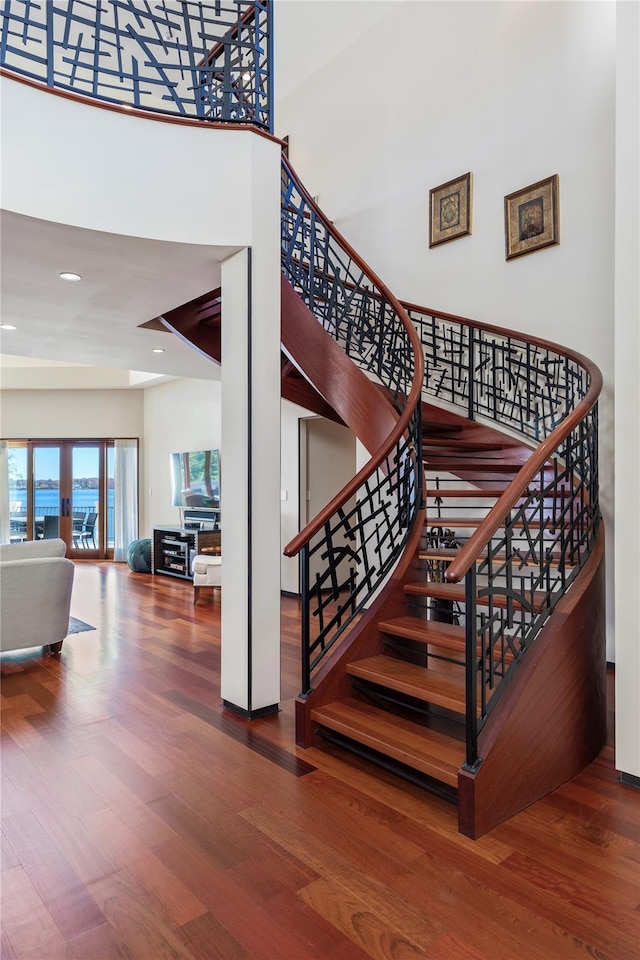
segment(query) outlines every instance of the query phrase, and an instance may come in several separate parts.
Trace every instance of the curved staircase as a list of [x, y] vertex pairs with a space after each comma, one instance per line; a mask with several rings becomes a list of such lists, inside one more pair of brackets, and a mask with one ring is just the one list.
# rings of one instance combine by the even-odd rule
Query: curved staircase
[[[598, 503], [597, 404], [602, 377], [593, 363], [571, 350], [530, 336], [398, 301], [321, 212], [283, 156], [281, 204], [282, 396], [351, 427], [371, 454], [367, 464], [286, 547], [287, 556], [300, 556], [302, 613], [301, 692], [296, 704], [296, 740], [302, 747], [328, 739], [458, 802], [460, 831], [475, 838], [580, 771], [599, 752], [605, 737], [604, 569], [602, 527]], [[271, 2], [249, 0], [217, 8], [204, 31], [200, 4], [182, 4], [173, 11], [169, 38], [160, 37], [157, 10], [131, 11], [100, 4], [94, 22], [68, 5], [4, 5], [8, 41], [0, 49], [3, 72], [33, 86], [56, 89], [71, 98], [202, 125], [216, 123], [272, 131]], [[164, 315], [161, 322], [212, 359], [220, 360], [220, 291], [216, 290]], [[67, 48], [78, 28], [93, 64], [90, 85]], [[112, 50], [124, 53], [113, 68]]]
[[[296, 703], [296, 741], [302, 747], [325, 742], [361, 756], [458, 804], [460, 831], [475, 838], [579, 772], [599, 752], [605, 738], [603, 538], [597, 500], [597, 402], [601, 375], [585, 358], [543, 341], [398, 302], [323, 216], [283, 158], [282, 396], [350, 427], [372, 455], [368, 464], [285, 549], [288, 556], [301, 555], [303, 616], [302, 691]], [[162, 322], [213, 359], [220, 361], [220, 290], [163, 315]]]

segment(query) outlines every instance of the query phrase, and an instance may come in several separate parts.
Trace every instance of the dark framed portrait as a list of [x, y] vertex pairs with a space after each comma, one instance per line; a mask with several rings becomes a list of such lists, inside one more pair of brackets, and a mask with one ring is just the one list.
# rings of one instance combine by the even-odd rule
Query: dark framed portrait
[[508, 260], [559, 243], [559, 179], [556, 174], [504, 197], [506, 260]]

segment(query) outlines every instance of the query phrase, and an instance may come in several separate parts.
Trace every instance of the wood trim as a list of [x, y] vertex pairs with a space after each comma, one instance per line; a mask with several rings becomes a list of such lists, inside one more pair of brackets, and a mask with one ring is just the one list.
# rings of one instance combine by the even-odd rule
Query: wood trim
[[284, 141], [258, 126], [221, 121], [209, 121], [203, 118], [178, 116], [173, 114], [157, 113], [134, 107], [113, 104], [70, 91], [50, 87], [42, 81], [14, 73], [5, 67], [0, 67], [0, 76], [26, 85], [50, 94], [68, 99], [84, 105], [112, 111], [125, 116], [131, 116], [143, 119], [208, 129], [246, 131], [265, 138], [277, 144], [283, 149], [286, 145]]
[[483, 761], [475, 774], [461, 769], [458, 781], [459, 827], [461, 833], [476, 839], [576, 775], [598, 755], [606, 740], [606, 683], [604, 530], [601, 526], [594, 551], [569, 591], [558, 603], [551, 617], [522, 662], [479, 737], [478, 752]]
[[[224, 41], [220, 40], [208, 51], [206, 59], [199, 62], [198, 67], [203, 68], [210, 66], [216, 58], [224, 49], [225, 45]], [[249, 7], [240, 18], [240, 26], [244, 27], [255, 17], [256, 11], [255, 7]], [[228, 31], [226, 36], [233, 40], [237, 40], [238, 34], [238, 25], [236, 24]], [[262, 12], [267, 13], [266, 7]]]
[[[371, 453], [379, 449], [394, 430], [399, 418], [387, 398], [363, 372], [345, 353], [330, 334], [320, 324], [288, 281], [281, 277], [281, 335], [283, 349], [315, 389], [340, 416]], [[337, 497], [343, 498], [342, 491]]]
[[[166, 312], [156, 319], [161, 327], [170, 331], [204, 356], [219, 364], [221, 363], [221, 288], [218, 288], [185, 304]], [[308, 381], [299, 376], [289, 375], [283, 371], [281, 375], [281, 394], [283, 398], [299, 405], [319, 415], [344, 425], [344, 421], [328, 403], [322, 398]], [[287, 360], [287, 369], [295, 370], [294, 366]]]

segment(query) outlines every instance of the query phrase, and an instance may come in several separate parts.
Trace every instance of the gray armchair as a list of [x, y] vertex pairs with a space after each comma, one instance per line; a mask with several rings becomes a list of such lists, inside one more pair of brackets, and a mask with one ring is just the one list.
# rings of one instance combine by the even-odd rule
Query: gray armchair
[[74, 571], [74, 564], [65, 557], [65, 544], [60, 538], [0, 545], [0, 650], [7, 651], [39, 646], [49, 646], [53, 654], [59, 653], [68, 631], [70, 605]]

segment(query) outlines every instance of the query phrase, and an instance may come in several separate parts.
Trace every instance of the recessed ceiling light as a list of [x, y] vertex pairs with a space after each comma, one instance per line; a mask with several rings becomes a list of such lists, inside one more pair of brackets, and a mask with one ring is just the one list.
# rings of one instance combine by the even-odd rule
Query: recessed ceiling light
[[7, 330], [15, 330], [18, 328], [14, 325], [9, 323], [4, 323], [0, 324], [0, 329]]
[[79, 281], [83, 278], [81, 276], [75, 273], [71, 272], [63, 272], [59, 274], [60, 279], [75, 282]]
[[163, 348], [155, 348], [151, 351], [158, 354], [164, 353], [165, 352]]

